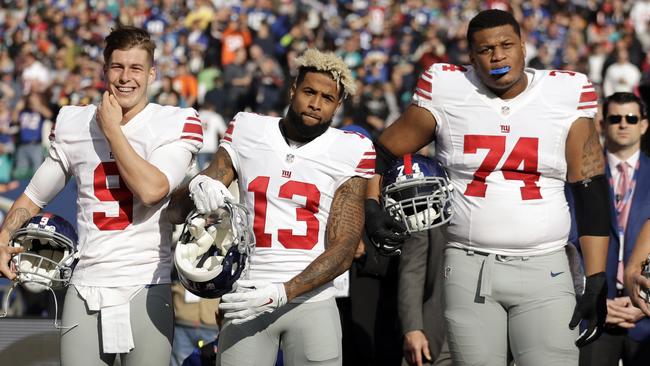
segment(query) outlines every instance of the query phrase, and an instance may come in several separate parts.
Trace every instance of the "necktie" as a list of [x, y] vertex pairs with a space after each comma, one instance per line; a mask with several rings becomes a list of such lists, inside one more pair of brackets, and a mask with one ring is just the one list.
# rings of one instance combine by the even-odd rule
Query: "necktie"
[[[616, 206], [618, 227], [623, 229], [624, 232], [627, 222], [629, 211], [631, 204], [631, 197], [626, 197], [631, 184], [628, 172], [629, 163], [625, 162], [621, 162], [617, 166], [619, 177], [615, 192], [616, 196]], [[617, 285], [623, 285], [624, 265], [621, 257], [619, 260], [617, 274]], [[624, 246], [623, 241], [619, 245]], [[621, 246], [621, 252], [623, 249]]]

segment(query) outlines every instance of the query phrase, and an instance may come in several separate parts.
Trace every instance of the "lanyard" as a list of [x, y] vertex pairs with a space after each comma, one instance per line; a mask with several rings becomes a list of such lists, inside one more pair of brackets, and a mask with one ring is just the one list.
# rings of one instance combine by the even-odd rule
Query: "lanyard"
[[[636, 164], [631, 182], [627, 190], [624, 195], [617, 200], [616, 193], [614, 190], [614, 197], [613, 201], [615, 209], [616, 215], [617, 228], [619, 240], [619, 250], [618, 257], [619, 261], [623, 261], [624, 247], [624, 241], [625, 227], [618, 224], [618, 217], [623, 214], [623, 211], [632, 198], [633, 193], [636, 185], [639, 169], [640, 163], [640, 158]], [[615, 186], [613, 181], [613, 177], [611, 173], [611, 167], [610, 172], [609, 181], [610, 187], [615, 190]], [[619, 177], [619, 181], [620, 179], [623, 177]]]

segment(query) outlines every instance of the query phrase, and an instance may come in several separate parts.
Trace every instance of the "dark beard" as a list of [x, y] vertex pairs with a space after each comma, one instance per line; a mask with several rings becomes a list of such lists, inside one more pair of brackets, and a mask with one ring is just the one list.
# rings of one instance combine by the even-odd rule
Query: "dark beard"
[[301, 116], [296, 113], [292, 106], [290, 106], [285, 117], [288, 123], [291, 127], [297, 134], [296, 136], [284, 136], [299, 142], [307, 142], [312, 140], [324, 133], [328, 128], [332, 121], [330, 120], [325, 123], [320, 123], [313, 126], [309, 126], [304, 123]]

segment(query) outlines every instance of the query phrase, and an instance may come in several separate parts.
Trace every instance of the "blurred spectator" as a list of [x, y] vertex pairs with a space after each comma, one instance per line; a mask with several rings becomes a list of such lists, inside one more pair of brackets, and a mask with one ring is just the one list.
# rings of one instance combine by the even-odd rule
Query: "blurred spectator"
[[173, 82], [171, 78], [167, 76], [162, 78], [160, 90], [153, 96], [152, 100], [156, 103], [161, 105], [178, 106], [180, 105], [181, 97], [179, 93], [174, 90], [173, 86]]
[[198, 95], [198, 79], [189, 71], [187, 63], [183, 61], [178, 63], [176, 71], [176, 76], [173, 80], [173, 86], [180, 96], [181, 100], [178, 106], [185, 107], [193, 107], [197, 101]]
[[38, 166], [40, 166], [44, 158], [42, 142], [42, 132], [45, 120], [53, 119], [53, 114], [51, 110], [44, 102], [42, 95], [34, 92], [31, 92], [18, 103], [14, 118], [19, 127], [18, 137], [19, 141], [16, 150], [16, 162], [14, 174], [17, 179], [24, 179], [30, 177]]
[[237, 51], [246, 49], [252, 42], [252, 37], [250, 32], [248, 29], [245, 16], [238, 15], [237, 13], [232, 13], [228, 27], [224, 31], [222, 36], [223, 42], [221, 56], [221, 61], [223, 68], [236, 61], [237, 55]]
[[51, 76], [49, 70], [40, 62], [32, 51], [28, 51], [23, 57], [23, 61], [24, 65], [22, 73], [22, 77], [24, 90], [25, 93], [32, 91], [39, 93], [44, 91], [50, 84], [51, 80]]
[[360, 107], [355, 122], [367, 130], [373, 138], [378, 137], [379, 133], [384, 129], [387, 117], [388, 117], [390, 112], [387, 99], [384, 94], [384, 90], [381, 83], [378, 82], [371, 85], [363, 95], [361, 99]]
[[603, 92], [605, 97], [606, 97], [616, 92], [632, 92], [634, 87], [637, 85], [641, 78], [641, 74], [637, 66], [629, 62], [629, 52], [624, 48], [619, 48], [617, 52], [617, 58], [616, 63], [612, 64], [607, 70], [603, 82]]
[[239, 48], [234, 53], [234, 59], [224, 67], [224, 80], [226, 88], [228, 91], [229, 105], [235, 110], [245, 110], [248, 105], [248, 100], [252, 78], [251, 72], [247, 66], [247, 54], [245, 48]]
[[203, 145], [197, 156], [197, 162], [199, 171], [205, 169], [209, 164], [217, 150], [220, 139], [224, 136], [226, 129], [226, 125], [222, 116], [216, 112], [215, 106], [209, 103], [205, 103], [199, 111], [203, 129]]
[[12, 124], [12, 114], [9, 108], [8, 101], [4, 98], [0, 98], [0, 183], [4, 184], [10, 181], [13, 165], [13, 161], [12, 156], [15, 150], [14, 141], [14, 136], [17, 131], [16, 126]]
[[224, 87], [223, 75], [216, 75], [213, 80], [212, 88], [207, 91], [204, 97], [204, 105], [210, 105], [214, 106], [216, 112], [220, 114], [224, 119], [229, 121], [233, 116], [234, 110], [233, 106], [229, 104], [228, 96]]
[[279, 116], [284, 106], [282, 105], [285, 100], [285, 93], [283, 88], [284, 84], [284, 76], [278, 63], [270, 57], [263, 56], [257, 61], [258, 69], [255, 78], [256, 82], [255, 111], [258, 113], [275, 116]]

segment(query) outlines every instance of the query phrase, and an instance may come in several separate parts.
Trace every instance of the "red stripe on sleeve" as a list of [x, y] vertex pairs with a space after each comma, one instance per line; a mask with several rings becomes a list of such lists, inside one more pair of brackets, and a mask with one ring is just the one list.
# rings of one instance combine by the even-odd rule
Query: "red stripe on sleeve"
[[432, 99], [431, 96], [428, 95], [423, 92], [422, 92], [418, 89], [417, 88], [416, 93], [417, 95], [425, 99], [430, 100]]
[[192, 123], [186, 123], [183, 128], [183, 133], [189, 133], [202, 134], [203, 133], [202, 126]]
[[[231, 121], [228, 125], [227, 129], [225, 133], [226, 136], [232, 135], [233, 132], [235, 127], [234, 122], [235, 121]], [[228, 140], [231, 141], [233, 140]]]
[[592, 91], [588, 92], [582, 92], [580, 98], [579, 103], [581, 103], [592, 102], [597, 101], [598, 97], [596, 92], [595, 91]]
[[432, 87], [431, 82], [428, 81], [420, 77], [418, 81], [416, 86], [417, 88], [429, 93], [431, 93], [432, 89]]
[[189, 116], [185, 119], [189, 121], [193, 121], [201, 123], [201, 120], [197, 117], [196, 117]]
[[190, 140], [195, 140], [201, 142], [203, 142], [203, 139], [201, 137], [188, 135], [185, 135], [181, 136], [181, 139]]
[[375, 168], [375, 159], [361, 159], [359, 163], [355, 169], [358, 170], [363, 169], [374, 170]]

